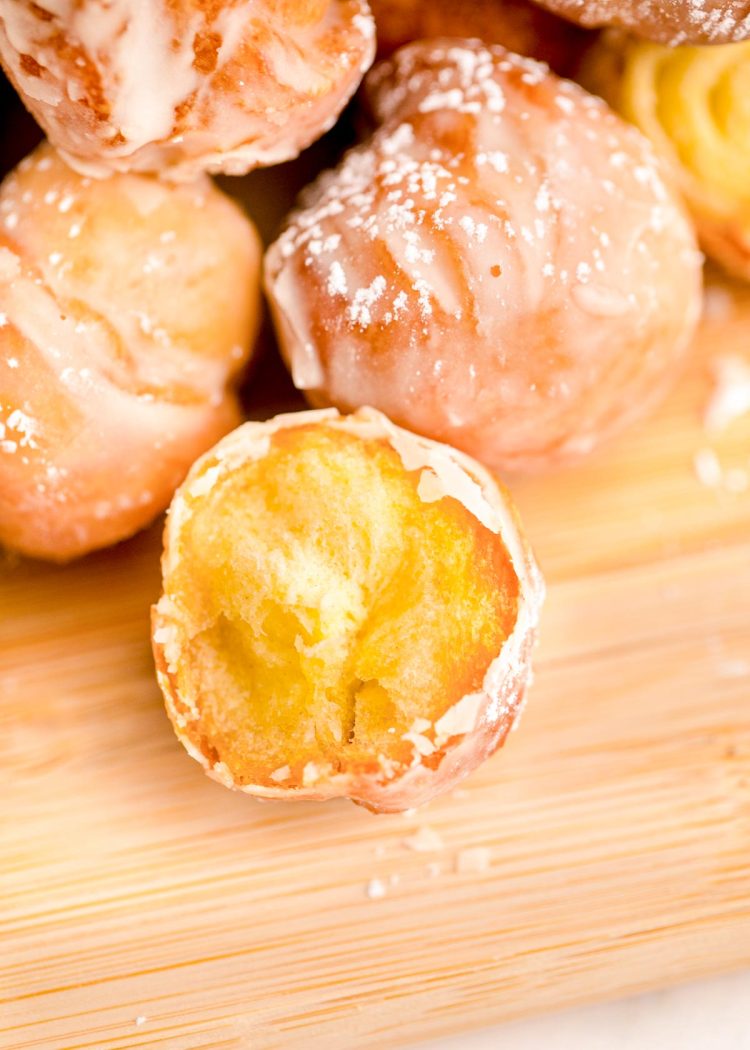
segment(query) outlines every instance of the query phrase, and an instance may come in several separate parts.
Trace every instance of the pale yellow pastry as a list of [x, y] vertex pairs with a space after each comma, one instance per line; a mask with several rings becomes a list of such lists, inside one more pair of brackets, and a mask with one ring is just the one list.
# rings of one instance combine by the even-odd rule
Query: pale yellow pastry
[[705, 250], [734, 275], [750, 281], [750, 41], [721, 47], [689, 47], [669, 48], [610, 33], [594, 46], [587, 57], [582, 74], [588, 84], [645, 133], [673, 169], [694, 218]]

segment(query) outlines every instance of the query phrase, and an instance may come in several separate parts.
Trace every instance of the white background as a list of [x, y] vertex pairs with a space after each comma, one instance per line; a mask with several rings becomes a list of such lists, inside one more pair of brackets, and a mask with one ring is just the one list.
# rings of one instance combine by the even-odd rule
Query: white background
[[572, 1010], [418, 1045], [420, 1050], [568, 1050], [750, 1050], [750, 972], [744, 972], [620, 1001]]

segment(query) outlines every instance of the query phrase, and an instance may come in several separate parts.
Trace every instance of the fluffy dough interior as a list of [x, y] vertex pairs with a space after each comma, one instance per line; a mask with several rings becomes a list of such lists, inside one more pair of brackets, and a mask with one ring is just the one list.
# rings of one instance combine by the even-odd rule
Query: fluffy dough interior
[[275, 433], [268, 455], [226, 472], [207, 493], [187, 497], [191, 512], [182, 529], [165, 590], [181, 613], [187, 648], [176, 677], [179, 695], [195, 700], [200, 716], [188, 732], [209, 760], [225, 762], [237, 784], [268, 784], [303, 779], [307, 763], [338, 772], [410, 762], [414, 748], [404, 733], [431, 733], [431, 724], [464, 695], [480, 690], [485, 672], [515, 624], [519, 582], [501, 539], [482, 525], [451, 496], [425, 504], [417, 493], [420, 471], [408, 473], [391, 445], [322, 427], [302, 426]]

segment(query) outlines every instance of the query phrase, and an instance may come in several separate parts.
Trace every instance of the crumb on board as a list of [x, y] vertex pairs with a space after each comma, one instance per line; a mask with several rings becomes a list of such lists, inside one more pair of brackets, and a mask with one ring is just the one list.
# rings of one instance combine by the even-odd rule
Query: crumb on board
[[407, 837], [402, 840], [403, 845], [408, 849], [418, 852], [441, 852], [445, 847], [442, 837], [433, 829], [426, 825], [419, 828], [414, 834]]
[[746, 677], [750, 677], [750, 660], [738, 658], [739, 659], [725, 659], [720, 662], [717, 667], [718, 677], [725, 679], [734, 679]]
[[491, 860], [491, 850], [487, 847], [472, 847], [459, 850], [456, 856], [455, 870], [461, 874], [472, 874], [485, 872], [489, 869]]
[[367, 897], [372, 900], [381, 899], [386, 896], [387, 890], [386, 884], [381, 879], [373, 878], [366, 884], [365, 892]]
[[693, 469], [696, 477], [703, 486], [715, 490], [720, 490], [735, 495], [743, 493], [750, 488], [750, 471], [741, 466], [724, 467], [721, 462], [715, 450], [709, 447], [703, 447], [694, 452], [693, 463]]
[[714, 388], [704, 415], [704, 426], [709, 433], [721, 433], [738, 419], [750, 413], [750, 362], [738, 353], [717, 355], [711, 366], [714, 383]]
[[[491, 868], [492, 850], [488, 846], [468, 846], [457, 849], [445, 861], [431, 860], [424, 864], [421, 873], [422, 877], [432, 880], [452, 870], [459, 875], [483, 874]], [[401, 841], [403, 846], [418, 853], [445, 851], [446, 847], [442, 837], [430, 827], [422, 826], [410, 837]], [[382, 899], [394, 888], [401, 884], [403, 878], [397, 872], [370, 879], [365, 886], [365, 896], [371, 900]], [[405, 880], [409, 883], [413, 881], [408, 872]]]
[[711, 448], [705, 447], [696, 451], [693, 458], [693, 464], [695, 475], [701, 484], [709, 488], [719, 488], [723, 475], [721, 464], [715, 451]]

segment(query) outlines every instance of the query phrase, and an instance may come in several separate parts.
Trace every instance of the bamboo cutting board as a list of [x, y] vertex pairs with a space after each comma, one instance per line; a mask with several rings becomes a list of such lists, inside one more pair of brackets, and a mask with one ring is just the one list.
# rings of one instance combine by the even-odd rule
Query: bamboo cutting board
[[[520, 731], [464, 788], [413, 815], [378, 818], [349, 804], [257, 804], [211, 783], [175, 742], [154, 681], [148, 639], [148, 609], [158, 592], [159, 527], [112, 551], [67, 568], [7, 563], [0, 581], [0, 1046], [49, 1050], [339, 1048], [393, 1047], [554, 1007], [626, 993], [750, 963], [750, 493], [701, 484], [694, 475], [694, 454], [712, 446], [735, 489], [750, 466], [750, 416], [710, 440], [700, 421], [711, 387], [709, 360], [715, 352], [749, 355], [750, 298], [721, 289], [713, 296], [721, 318], [705, 323], [691, 370], [659, 415], [576, 470], [516, 484], [517, 497], [550, 587], [535, 683]], [[410, 849], [420, 827], [439, 835], [434, 853]]]

